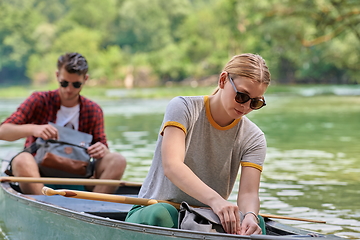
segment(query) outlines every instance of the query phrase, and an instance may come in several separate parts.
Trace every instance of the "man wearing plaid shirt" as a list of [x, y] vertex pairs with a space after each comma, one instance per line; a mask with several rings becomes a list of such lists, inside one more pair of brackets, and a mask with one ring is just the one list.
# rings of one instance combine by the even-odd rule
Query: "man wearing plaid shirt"
[[[45, 140], [58, 138], [58, 133], [56, 128], [48, 124], [50, 121], [56, 123], [57, 125], [70, 127], [76, 130], [90, 134], [94, 137], [91, 145], [87, 150], [90, 156], [96, 160], [93, 178], [120, 180], [123, 174], [126, 166], [126, 160], [120, 153], [113, 153], [109, 151], [104, 130], [104, 119], [102, 110], [100, 106], [94, 102], [80, 95], [83, 86], [89, 78], [87, 61], [80, 53], [68, 53], [59, 57], [57, 65], [58, 68], [56, 76], [60, 86], [57, 90], [42, 92], [35, 92], [22, 103], [17, 110], [0, 125], [0, 140], [13, 141], [26, 137], [25, 147], [29, 147], [39, 137]], [[12, 159], [9, 170], [15, 177], [41, 177], [38, 166], [33, 155], [27, 152], [22, 152]], [[28, 194], [41, 194], [43, 184], [39, 183], [20, 183], [20, 187], [23, 193]], [[92, 190], [95, 192], [108, 193], [112, 193], [116, 190], [116, 186], [97, 185]]]

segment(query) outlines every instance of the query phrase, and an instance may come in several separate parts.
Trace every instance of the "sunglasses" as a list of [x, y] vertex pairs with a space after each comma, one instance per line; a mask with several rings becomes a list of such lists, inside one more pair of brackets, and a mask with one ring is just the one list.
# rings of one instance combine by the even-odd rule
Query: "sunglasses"
[[[61, 87], [65, 88], [69, 86], [69, 82], [65, 80], [64, 80], [60, 82], [59, 82], [61, 86]], [[80, 88], [83, 83], [81, 82], [72, 82], [73, 87], [76, 88]]]
[[254, 110], [257, 110], [263, 107], [264, 106], [266, 106], [265, 100], [261, 98], [250, 98], [250, 96], [248, 94], [237, 91], [237, 90], [233, 81], [233, 80], [228, 73], [228, 77], [236, 93], [235, 100], [238, 103], [243, 104], [251, 100], [250, 104], [250, 108]]

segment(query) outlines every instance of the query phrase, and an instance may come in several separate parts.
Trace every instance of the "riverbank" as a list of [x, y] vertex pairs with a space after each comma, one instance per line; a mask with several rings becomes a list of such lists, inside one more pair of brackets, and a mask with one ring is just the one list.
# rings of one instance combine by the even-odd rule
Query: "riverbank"
[[[181, 95], [185, 96], [198, 95], [208, 95], [212, 93], [216, 86], [199, 87], [183, 86], [178, 86], [174, 85], [171, 86], [151, 88], [135, 88], [131, 89], [119, 88], [85, 86], [82, 91], [82, 95], [92, 98], [116, 99], [121, 98], [168, 98]], [[360, 95], [360, 85], [270, 85], [265, 95], [272, 94], [290, 94], [302, 96], [329, 95]], [[38, 87], [30, 86], [19, 86], [0, 88], [0, 98], [25, 98], [35, 91], [43, 91], [56, 89], [58, 85], [52, 84], [51, 85]]]

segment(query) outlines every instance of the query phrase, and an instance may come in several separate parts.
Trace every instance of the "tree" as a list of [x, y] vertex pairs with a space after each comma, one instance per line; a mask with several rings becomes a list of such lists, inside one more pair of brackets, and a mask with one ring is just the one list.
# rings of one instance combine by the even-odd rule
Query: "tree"
[[43, 19], [40, 14], [32, 9], [34, 1], [29, 0], [25, 2], [21, 1], [5, 1], [0, 1], [0, 56], [2, 56], [0, 59], [0, 83], [6, 84], [4, 83], [14, 82], [14, 80], [19, 83], [23, 83], [24, 79], [26, 62], [29, 57], [34, 51], [35, 40], [33, 34], [33, 33], [38, 25]]
[[[360, 3], [349, 0], [336, 1], [330, 0], [315, 1], [301, 0], [296, 1], [274, 0], [272, 1], [262, 2], [255, 5], [248, 2], [246, 7], [242, 8], [244, 17], [247, 21], [246, 29], [256, 29], [250, 33], [256, 32], [259, 36], [263, 35], [263, 39], [267, 43], [265, 57], [270, 60], [271, 69], [278, 70], [273, 72], [275, 77], [279, 79], [282, 83], [299, 81], [306, 82], [312, 79], [316, 78], [318, 82], [328, 82], [327, 79], [334, 77], [334, 71], [339, 83], [343, 83], [350, 82], [350, 70], [357, 68], [353, 65], [348, 64], [349, 55], [338, 56], [342, 53], [333, 51], [340, 41], [342, 46], [348, 50], [350, 55], [359, 55], [359, 51], [358, 44], [354, 44], [354, 39], [351, 35], [357, 35], [357, 29], [353, 30], [359, 23], [359, 15], [357, 10]], [[354, 64], [354, 57], [351, 56], [352, 62]], [[345, 22], [344, 18], [349, 18]]]
[[181, 23], [182, 19], [186, 16], [189, 5], [188, 1], [164, 0], [158, 0], [152, 1], [142, 0], [134, 1], [128, 0], [123, 2], [120, 8], [120, 15], [119, 30], [117, 38], [117, 42], [120, 46], [130, 50], [132, 54], [139, 51], [146, 52], [159, 50], [168, 44], [172, 44], [176, 39], [176, 29]]

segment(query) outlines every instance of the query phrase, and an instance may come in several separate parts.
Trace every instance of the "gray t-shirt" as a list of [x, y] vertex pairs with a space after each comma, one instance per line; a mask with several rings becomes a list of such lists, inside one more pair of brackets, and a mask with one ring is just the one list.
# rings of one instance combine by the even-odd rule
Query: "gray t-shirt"
[[161, 152], [162, 137], [163, 131], [167, 126], [175, 126], [183, 130], [186, 135], [185, 144], [186, 152], [184, 162], [202, 181], [221, 195], [224, 199], [228, 198], [233, 188], [238, 172], [240, 166], [246, 166], [253, 167], [262, 171], [262, 168], [266, 153], [266, 141], [263, 132], [252, 122], [245, 116], [240, 119], [236, 119], [228, 126], [222, 127], [215, 122], [211, 116], [208, 96], [196, 96], [192, 97], [176, 97], [171, 100], [167, 107], [159, 136], [157, 142], [153, 160], [151, 167], [139, 193], [139, 197], [178, 202], [187, 201], [190, 205], [201, 206], [205, 205], [185, 193], [175, 186], [164, 174], [162, 163]]

